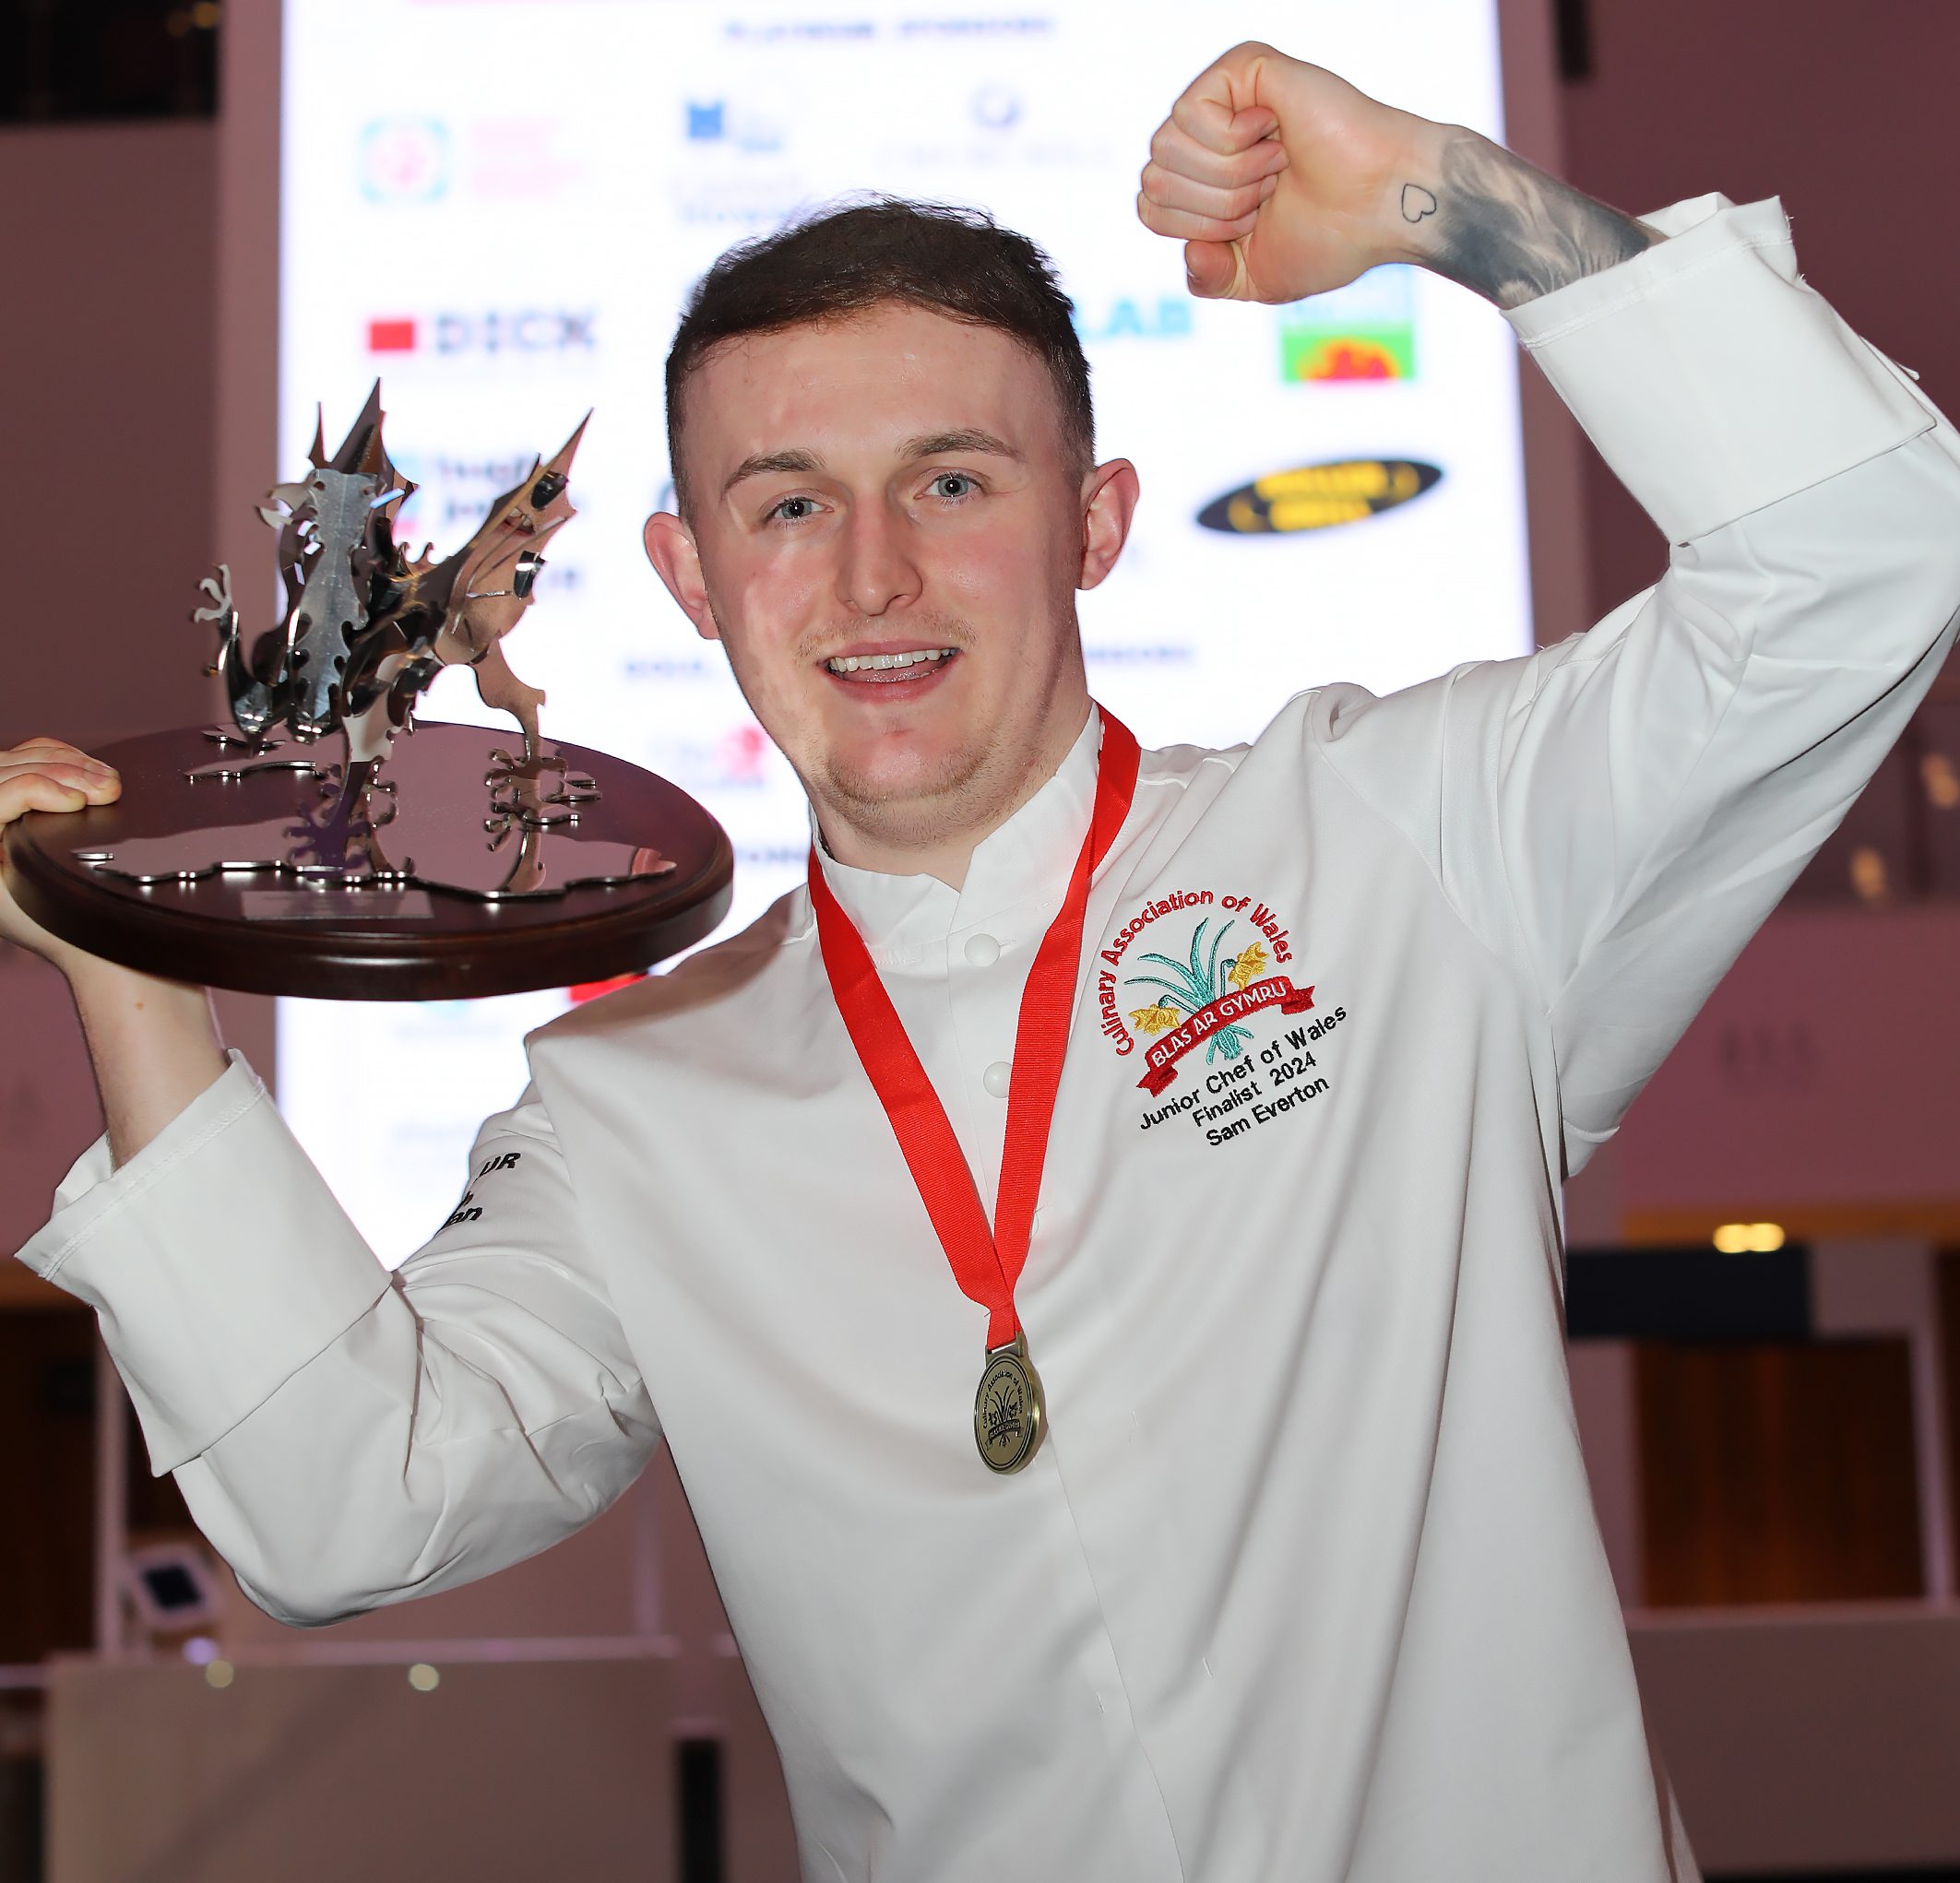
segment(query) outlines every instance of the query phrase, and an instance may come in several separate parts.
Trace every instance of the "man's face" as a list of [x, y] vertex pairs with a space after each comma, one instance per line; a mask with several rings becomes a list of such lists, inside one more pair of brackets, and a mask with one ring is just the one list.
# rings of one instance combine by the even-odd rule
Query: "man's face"
[[647, 552], [703, 635], [721, 639], [748, 705], [806, 783], [832, 844], [854, 832], [879, 851], [929, 848], [979, 836], [1018, 805], [1057, 764], [1085, 721], [1087, 694], [1073, 597], [1114, 563], [1134, 501], [1135, 473], [1121, 461], [1083, 475], [1063, 439], [1058, 398], [1044, 364], [1008, 335], [899, 302], [850, 318], [729, 341], [709, 354], [685, 385], [683, 452], [694, 515], [649, 520]]

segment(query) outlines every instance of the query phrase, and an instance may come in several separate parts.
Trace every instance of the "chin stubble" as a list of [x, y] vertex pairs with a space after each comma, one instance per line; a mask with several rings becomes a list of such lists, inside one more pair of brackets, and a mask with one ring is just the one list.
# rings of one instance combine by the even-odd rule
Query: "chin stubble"
[[826, 755], [819, 772], [826, 793], [864, 834], [882, 842], [923, 847], [947, 840], [986, 815], [986, 801], [997, 794], [987, 790], [990, 750], [985, 744], [972, 744], [949, 752], [932, 770], [899, 787], [870, 771], [837, 764]]

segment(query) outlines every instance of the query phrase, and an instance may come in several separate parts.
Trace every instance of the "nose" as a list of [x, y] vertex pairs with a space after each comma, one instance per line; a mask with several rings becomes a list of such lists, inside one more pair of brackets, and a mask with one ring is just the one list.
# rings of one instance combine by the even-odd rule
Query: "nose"
[[838, 577], [838, 597], [857, 612], [872, 617], [881, 616], [891, 608], [917, 598], [921, 589], [921, 573], [914, 557], [907, 520], [884, 503], [873, 503], [854, 507], [843, 536]]

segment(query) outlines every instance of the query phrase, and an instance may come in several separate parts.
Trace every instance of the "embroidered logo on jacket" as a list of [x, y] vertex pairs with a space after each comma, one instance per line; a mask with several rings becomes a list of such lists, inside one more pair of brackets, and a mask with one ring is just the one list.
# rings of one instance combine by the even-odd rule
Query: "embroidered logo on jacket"
[[[1291, 938], [1273, 909], [1249, 896], [1223, 895], [1206, 891], [1182, 892], [1148, 904], [1126, 923], [1099, 953], [1098, 996], [1101, 1030], [1123, 1057], [1134, 1050], [1140, 1037], [1148, 1042], [1143, 1087], [1156, 1095], [1176, 1080], [1178, 1061], [1202, 1044], [1206, 1063], [1238, 1060], [1253, 1036], [1241, 1021], [1271, 1005], [1289, 1015], [1312, 1009], [1313, 990], [1268, 969], [1291, 961]], [[1156, 950], [1129, 951], [1155, 922], [1194, 907], [1211, 909], [1195, 922], [1182, 959]]]
[[[1292, 938], [1274, 910], [1249, 896], [1223, 895], [1208, 891], [1181, 892], [1145, 906], [1100, 949], [1097, 983], [1099, 1026], [1121, 1057], [1143, 1050], [1144, 1066], [1137, 1086], [1153, 1099], [1163, 1096], [1186, 1072], [1193, 1074], [1184, 1090], [1141, 1119], [1145, 1130], [1180, 1117], [1204, 1128], [1243, 1109], [1248, 1114], [1205, 1131], [1208, 1143], [1221, 1143], [1329, 1090], [1309, 1045], [1347, 1016], [1340, 1008], [1258, 1046], [1258, 1019], [1299, 1016], [1314, 1011], [1314, 988], [1277, 968], [1292, 964]], [[1199, 912], [1190, 929], [1171, 918]]]

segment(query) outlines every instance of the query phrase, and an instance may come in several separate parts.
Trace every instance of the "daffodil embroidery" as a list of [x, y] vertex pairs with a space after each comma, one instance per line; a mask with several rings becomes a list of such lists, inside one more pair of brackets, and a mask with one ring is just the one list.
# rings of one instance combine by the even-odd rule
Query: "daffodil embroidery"
[[[1145, 953], [1137, 958], [1165, 969], [1165, 976], [1133, 976], [1124, 980], [1125, 987], [1154, 987], [1165, 990], [1155, 1003], [1131, 1011], [1129, 1018], [1139, 1032], [1154, 1036], [1176, 1025], [1185, 1014], [1195, 1013], [1227, 993], [1241, 989], [1263, 972], [1268, 958], [1262, 943], [1253, 942], [1235, 955], [1223, 955], [1224, 942], [1235, 924], [1227, 919], [1214, 934], [1207, 953], [1205, 942], [1211, 918], [1200, 919], [1193, 934], [1188, 962], [1180, 962], [1158, 953]], [[1236, 1061], [1253, 1037], [1250, 1028], [1228, 1024], [1210, 1033], [1206, 1039], [1206, 1062], [1210, 1065], [1217, 1058]]]
[[[1296, 986], [1290, 977], [1296, 954], [1289, 930], [1273, 906], [1248, 894], [1181, 888], [1146, 903], [1110, 934], [1099, 953], [1095, 989], [1099, 1028], [1121, 1058], [1140, 1051], [1146, 1064], [1138, 1086], [1156, 1096], [1175, 1082], [1182, 1060], [1195, 1066], [1200, 1047], [1205, 1066], [1226, 1062], [1229, 1070], [1211, 1075], [1235, 1081], [1251, 1072], [1255, 1018], [1271, 1007], [1279, 1015], [1295, 1015], [1313, 1009], [1313, 988]], [[1201, 908], [1183, 959], [1166, 953], [1131, 952], [1158, 921]], [[1140, 992], [1146, 1003], [1125, 1008], [1122, 1001]], [[1125, 966], [1145, 970], [1123, 976]]]

